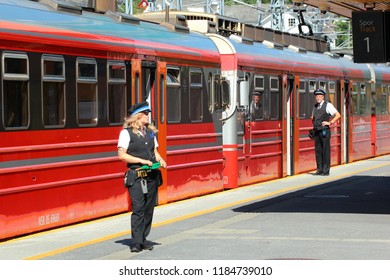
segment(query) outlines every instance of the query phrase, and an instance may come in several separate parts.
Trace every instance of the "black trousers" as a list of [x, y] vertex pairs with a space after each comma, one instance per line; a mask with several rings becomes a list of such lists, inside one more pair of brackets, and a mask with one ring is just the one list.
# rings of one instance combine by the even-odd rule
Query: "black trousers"
[[322, 172], [320, 173], [328, 174], [330, 170], [330, 158], [331, 154], [330, 143], [331, 136], [330, 129], [326, 129], [326, 133], [325, 137], [323, 136], [322, 131], [317, 131], [316, 130], [314, 139], [315, 143], [315, 154], [316, 158], [317, 172]]
[[138, 179], [136, 180], [134, 185], [129, 188], [129, 192], [132, 204], [131, 227], [132, 241], [132, 245], [139, 244], [143, 244], [149, 234], [151, 230], [154, 208], [156, 204], [157, 194], [157, 183], [155, 178], [145, 177], [145, 179], [147, 182], [148, 194], [143, 194], [140, 181], [142, 180]]

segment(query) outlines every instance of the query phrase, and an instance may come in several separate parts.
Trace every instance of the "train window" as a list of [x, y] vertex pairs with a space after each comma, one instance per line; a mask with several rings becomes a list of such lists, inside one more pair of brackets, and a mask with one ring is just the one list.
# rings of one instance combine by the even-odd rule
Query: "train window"
[[98, 119], [97, 80], [97, 64], [94, 59], [82, 58], [78, 58], [77, 61], [77, 107], [78, 113], [77, 118], [80, 126], [86, 126], [97, 125]]
[[43, 123], [45, 127], [56, 127], [58, 126], [63, 127], [65, 124], [65, 71], [64, 58], [61, 56], [47, 55], [43, 55], [42, 58], [42, 113]]
[[358, 107], [359, 109], [358, 100], [358, 87], [357, 83], [353, 83], [352, 95], [351, 99], [352, 103], [351, 105], [352, 115], [358, 115], [359, 113]]
[[126, 89], [127, 91], [126, 82], [126, 67], [124, 62], [118, 61], [109, 61], [107, 66], [108, 68], [107, 74], [108, 88], [108, 115], [110, 124], [118, 124], [122, 122], [123, 118], [126, 114]]
[[387, 86], [383, 85], [382, 85], [376, 93], [377, 94], [376, 109], [376, 114], [386, 114], [388, 113], [387, 108]]
[[264, 77], [262, 76], [255, 76], [254, 79], [254, 87], [255, 91], [262, 91], [260, 92], [264, 91]]
[[307, 119], [311, 117], [313, 104], [310, 93], [307, 90], [307, 81], [303, 80], [302, 79], [299, 83], [299, 110], [297, 110], [297, 114], [299, 114], [299, 118], [302, 119]]
[[223, 79], [222, 78], [221, 85], [221, 91], [222, 103], [222, 107], [224, 108], [230, 104], [230, 86], [227, 80]]
[[3, 98], [3, 124], [6, 129], [17, 129], [26, 128], [29, 124], [29, 63], [27, 54], [14, 52], [4, 52], [2, 56]]
[[137, 70], [137, 73], [136, 71], [134, 77], [135, 93], [135, 103], [137, 103], [141, 102], [140, 97], [140, 74]]
[[190, 81], [189, 104], [189, 112], [190, 120], [194, 122], [202, 121], [203, 117], [203, 108], [202, 104], [203, 104], [202, 100], [203, 96], [202, 75], [202, 72], [199, 70], [192, 69], [190, 72]]
[[279, 91], [279, 81], [278, 77], [270, 77], [270, 90], [273, 91]]
[[337, 103], [337, 102], [335, 94], [335, 82], [329, 82], [328, 85], [328, 90], [326, 91], [326, 87], [324, 88], [326, 93], [328, 93], [328, 98], [329, 102], [333, 104], [337, 109], [338, 107], [336, 103]]
[[253, 104], [256, 97], [252, 95], [249, 97], [251, 98], [250, 103], [251, 101], [250, 109], [251, 117], [252, 121], [257, 120], [263, 120], [264, 118], [264, 112], [268, 112], [269, 96], [267, 92], [266, 94], [264, 89], [265, 85], [265, 80], [264, 76], [260, 76], [256, 75], [255, 77], [254, 75], [254, 91], [258, 93], [259, 95], [259, 109], [256, 110]]
[[332, 81], [330, 83], [329, 81], [328, 88], [329, 93], [335, 93], [335, 89], [336, 89], [335, 85], [336, 83]]
[[311, 93], [315, 93], [313, 92], [315, 91], [317, 87], [316, 86], [316, 81], [312, 80], [310, 80], [309, 83], [309, 91], [310, 95]]
[[390, 112], [390, 86], [388, 86], [387, 89], [386, 98], [387, 100], [386, 105], [387, 103], [386, 108], [386, 114], [389, 114]]
[[215, 98], [214, 103], [214, 108], [215, 110], [223, 108], [222, 107], [222, 95], [221, 82], [221, 78], [220, 74], [215, 74], [214, 77], [214, 94]]
[[161, 73], [159, 82], [160, 82], [159, 90], [160, 102], [160, 121], [161, 123], [165, 123], [165, 109], [164, 104], [166, 103], [165, 98], [166, 98], [165, 89], [166, 79], [164, 74], [162, 74]]
[[[280, 89], [280, 79], [277, 77], [270, 77], [270, 94], [271, 92], [270, 98], [269, 115], [271, 120], [277, 120], [281, 119], [281, 93], [279, 89]], [[266, 115], [266, 109], [264, 106], [264, 112]]]
[[208, 83], [207, 81], [208, 89], [208, 103], [209, 113], [213, 113], [214, 111], [215, 99], [215, 95], [214, 78], [212, 73], [209, 73], [208, 78]]
[[367, 92], [368, 87], [366, 87], [366, 85], [362, 83], [361, 85], [360, 83], [360, 92], [359, 109], [360, 107], [359, 114], [362, 115], [369, 115], [371, 111], [370, 101], [369, 96], [368, 97], [366, 90]]
[[166, 75], [167, 83], [166, 89], [167, 91], [167, 100], [170, 100], [167, 103], [167, 121], [170, 123], [175, 123], [180, 122], [181, 118], [181, 99], [180, 72], [180, 68], [167, 68], [167, 77]]
[[319, 89], [323, 89], [326, 93], [327, 92], [326, 81], [319, 81]]

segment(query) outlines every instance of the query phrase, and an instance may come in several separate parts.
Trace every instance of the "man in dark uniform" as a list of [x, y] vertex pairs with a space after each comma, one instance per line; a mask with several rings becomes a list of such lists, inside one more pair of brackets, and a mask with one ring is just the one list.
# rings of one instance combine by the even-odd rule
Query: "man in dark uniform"
[[252, 99], [250, 107], [251, 119], [252, 121], [262, 119], [263, 117], [262, 105], [260, 101], [261, 98], [260, 93], [261, 92], [254, 91], [252, 94]]
[[118, 140], [118, 155], [119, 159], [126, 163], [128, 168], [134, 175], [131, 180], [131, 186], [127, 184], [132, 204], [131, 226], [132, 232], [132, 240], [130, 248], [131, 252], [139, 252], [143, 250], [153, 250], [153, 245], [145, 239], [150, 234], [155, 203], [156, 203], [158, 182], [157, 177], [157, 170], [150, 170], [147, 172], [141, 169], [142, 166], [151, 166], [158, 161], [164, 169], [167, 165], [157, 150], [158, 145], [156, 137], [157, 130], [153, 125], [149, 124], [149, 114], [150, 110], [147, 102], [142, 102], [134, 105], [130, 108]]
[[[328, 176], [330, 171], [330, 138], [331, 140], [330, 126], [332, 125], [341, 118], [340, 114], [334, 106], [329, 102], [324, 101], [325, 95], [325, 91], [321, 89], [318, 89], [313, 92], [316, 98], [316, 103], [314, 106], [311, 118], [313, 123], [315, 147], [315, 151], [317, 170], [313, 175], [319, 175]], [[333, 116], [332, 120], [329, 119]]]

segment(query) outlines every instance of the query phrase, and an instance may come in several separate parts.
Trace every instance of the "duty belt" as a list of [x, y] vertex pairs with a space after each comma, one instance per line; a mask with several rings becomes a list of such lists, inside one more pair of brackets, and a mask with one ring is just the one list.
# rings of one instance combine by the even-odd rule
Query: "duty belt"
[[151, 170], [150, 170], [136, 170], [138, 179], [140, 177], [145, 177], [149, 175], [147, 174], [151, 172]]

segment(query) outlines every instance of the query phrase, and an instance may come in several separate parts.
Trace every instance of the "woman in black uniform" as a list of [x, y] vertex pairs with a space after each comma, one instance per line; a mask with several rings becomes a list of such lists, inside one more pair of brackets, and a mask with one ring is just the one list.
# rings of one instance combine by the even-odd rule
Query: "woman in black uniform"
[[[155, 163], [159, 162], [162, 167], [166, 168], [166, 163], [160, 155], [157, 149], [158, 145], [156, 137], [157, 130], [153, 125], [149, 124], [149, 113], [151, 111], [147, 102], [142, 102], [134, 105], [130, 108], [118, 140], [118, 156], [120, 160], [127, 163], [127, 167], [136, 175], [131, 178], [131, 186], [128, 188], [132, 204], [131, 226], [132, 234], [132, 240], [130, 248], [131, 252], [139, 252], [143, 250], [153, 250], [153, 245], [145, 239], [150, 234], [155, 203], [156, 204], [159, 170], [140, 170], [142, 166], [151, 166]], [[138, 173], [137, 169], [142, 171]]]

